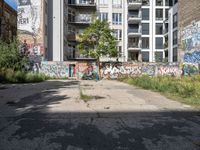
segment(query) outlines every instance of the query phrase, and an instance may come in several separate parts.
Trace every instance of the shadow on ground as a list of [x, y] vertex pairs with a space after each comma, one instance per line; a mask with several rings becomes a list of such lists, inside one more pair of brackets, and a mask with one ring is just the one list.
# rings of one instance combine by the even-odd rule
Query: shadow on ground
[[[16, 102], [5, 104], [11, 109], [17, 113], [12, 116], [2, 116], [0, 122], [0, 150], [7, 150], [76, 150], [134, 150], [132, 149], [141, 150], [193, 150], [200, 149], [200, 112], [196, 111], [171, 111], [149, 112], [87, 112], [68, 112], [68, 110], [58, 113], [48, 111], [50, 104], [58, 104], [64, 100], [70, 100], [70, 97], [66, 93], [66, 96], [59, 96], [56, 89], [66, 88], [75, 89], [79, 86], [79, 82], [75, 81], [68, 82], [50, 81], [48, 88], [41, 88], [41, 91], [32, 95], [27, 96]], [[21, 114], [17, 112], [22, 109]], [[37, 83], [35, 86], [40, 86]]]

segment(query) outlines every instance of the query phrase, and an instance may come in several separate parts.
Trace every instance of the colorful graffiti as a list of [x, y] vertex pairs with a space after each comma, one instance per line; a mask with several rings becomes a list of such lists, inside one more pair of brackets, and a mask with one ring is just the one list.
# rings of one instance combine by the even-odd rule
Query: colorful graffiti
[[102, 63], [101, 70], [101, 77], [109, 79], [113, 79], [125, 76], [137, 76], [142, 74], [142, 66], [131, 64], [127, 64], [115, 63], [111, 64], [113, 63], [104, 63], [103, 65]]
[[[128, 77], [145, 75], [152, 76], [171, 76], [192, 75], [196, 74], [199, 72], [200, 64], [186, 64], [186, 63], [182, 65], [176, 64], [157, 64], [153, 63], [151, 64], [144, 63], [146, 64], [140, 63], [101, 63], [100, 68], [100, 77], [104, 79], [116, 79], [122, 77]], [[40, 73], [43, 73], [48, 76], [56, 78], [70, 78], [72, 77], [76, 79], [89, 80], [98, 80], [99, 78], [99, 68], [96, 62], [42, 62], [40, 65], [38, 62], [36, 66], [35, 64], [36, 73], [38, 69]]]
[[189, 63], [194, 63], [192, 64], [200, 63], [200, 51], [195, 51], [192, 53], [186, 53], [184, 56], [184, 62]]
[[99, 73], [98, 74], [99, 70], [97, 64], [93, 62], [94, 63], [86, 62], [84, 63], [79, 63], [77, 64], [78, 68], [78, 78], [80, 79], [87, 80], [91, 80], [96, 79]]
[[142, 66], [142, 74], [144, 75], [155, 76], [156, 72], [156, 65], [152, 64], [146, 64]]
[[158, 66], [158, 75], [164, 76], [168, 75], [173, 76], [179, 76], [183, 73], [182, 72], [179, 67], [178, 65], [160, 65], [162, 66]]
[[183, 48], [185, 52], [183, 60], [183, 62], [188, 63], [196, 64], [200, 63], [200, 21], [195, 23], [194, 23], [186, 27], [181, 34], [182, 40]]
[[101, 77], [107, 79], [115, 79], [120, 77], [135, 76], [139, 76], [143, 75], [154, 76], [160, 75], [165, 76], [165, 75], [176, 76], [180, 76], [182, 72], [182, 71], [177, 64], [162, 64], [164, 65], [156, 64], [144, 64], [140, 63], [136, 64], [118, 63], [104, 63], [101, 68]]
[[69, 64], [62, 62], [42, 62], [41, 65], [40, 73], [44, 73], [46, 75], [50, 77], [57, 78], [68, 78], [69, 76]]
[[187, 76], [190, 75], [188, 76], [192, 75], [195, 75], [199, 73], [199, 66], [198, 65], [190, 64], [183, 64], [182, 68], [183, 74], [183, 75]]

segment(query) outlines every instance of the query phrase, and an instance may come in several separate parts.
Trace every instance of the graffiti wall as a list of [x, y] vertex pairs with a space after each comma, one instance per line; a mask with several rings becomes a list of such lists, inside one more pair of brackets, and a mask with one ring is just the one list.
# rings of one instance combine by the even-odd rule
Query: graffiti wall
[[57, 78], [68, 78], [69, 76], [69, 64], [64, 62], [42, 62], [40, 68], [40, 73], [42, 73], [50, 77]]
[[[195, 75], [199, 73], [199, 68], [200, 66], [197, 64], [190, 64], [186, 63], [182, 64], [171, 63], [167, 64], [145, 63], [101, 63], [100, 66], [100, 71], [96, 62], [79, 62], [75, 61], [73, 62], [46, 62], [38, 63], [35, 65], [35, 69], [40, 71], [38, 72], [43, 73], [48, 76], [56, 78], [69, 78], [87, 80], [98, 80], [99, 76], [104, 79], [116, 79], [122, 77], [129, 77], [146, 75], [151, 76], [168, 76]], [[37, 72], [39, 71], [34, 71]]]
[[[33, 69], [38, 70], [39, 67], [39, 72], [44, 74], [50, 77], [55, 78], [71, 78], [87, 80], [91, 80], [96, 79], [97, 76], [99, 75], [98, 70], [99, 70], [95, 62], [50, 62], [44, 61], [40, 63], [42, 64], [37, 63], [33, 66], [36, 67]], [[36, 72], [38, 71], [33, 71]]]
[[78, 72], [78, 78], [81, 79], [88, 80], [92, 80], [98, 78], [97, 76], [98, 76], [99, 69], [96, 63], [94, 62], [82, 62], [77, 64]]
[[26, 40], [30, 54], [31, 55], [39, 55], [43, 56], [44, 54], [45, 47], [44, 43], [44, 11], [43, 0], [18, 0], [18, 36], [22, 44]]
[[193, 64], [200, 63], [200, 21], [195, 23], [194, 23], [186, 27], [181, 34], [182, 43], [184, 52], [185, 52], [183, 60], [187, 63], [191, 63]]
[[139, 63], [135, 64], [123, 63], [102, 63], [101, 68], [101, 77], [107, 79], [115, 79], [120, 77], [135, 76], [147, 75], [150, 76], [164, 76], [168, 75], [173, 76], [180, 76], [182, 73], [182, 68], [181, 70], [178, 64], [145, 64]]
[[157, 74], [161, 76], [169, 75], [170, 76], [180, 76], [182, 74], [182, 70], [180, 69], [179, 65], [172, 65], [174, 64], [168, 65], [169, 64], [165, 65], [160, 65], [156, 68], [158, 68], [158, 70]]

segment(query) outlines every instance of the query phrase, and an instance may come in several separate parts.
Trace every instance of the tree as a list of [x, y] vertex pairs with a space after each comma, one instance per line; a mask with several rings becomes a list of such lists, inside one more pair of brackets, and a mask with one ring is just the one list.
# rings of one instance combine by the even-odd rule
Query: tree
[[24, 69], [27, 64], [27, 57], [24, 56], [20, 54], [19, 49], [19, 43], [17, 40], [9, 43], [8, 43], [0, 41], [0, 72], [3, 69], [11, 69], [15, 71], [22, 70]]
[[99, 61], [100, 56], [116, 57], [118, 53], [117, 51], [116, 44], [116, 40], [114, 36], [113, 35], [113, 29], [112, 31], [109, 27], [109, 23], [105, 21], [96, 20], [95, 22], [91, 24], [88, 28], [85, 29], [83, 33], [79, 35], [79, 39], [78, 41], [79, 43], [77, 47], [82, 55], [86, 57], [90, 57], [95, 58]]

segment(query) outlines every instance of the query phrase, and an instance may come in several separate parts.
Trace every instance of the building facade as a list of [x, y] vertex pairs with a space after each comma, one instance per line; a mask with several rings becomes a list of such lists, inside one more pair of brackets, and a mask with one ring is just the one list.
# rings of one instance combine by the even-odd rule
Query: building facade
[[1, 9], [0, 14], [0, 36], [1, 40], [8, 42], [11, 40], [15, 39], [17, 34], [17, 10], [15, 9], [9, 4], [6, 1], [2, 0], [0, 2], [0, 11]]
[[17, 19], [18, 27], [18, 37], [21, 42], [22, 43], [26, 42], [27, 43], [30, 54], [31, 55], [46, 57], [47, 57], [48, 53], [47, 51], [48, 47], [48, 17], [48, 0], [29, 0], [25, 1], [21, 0], [18, 0], [18, 21]]
[[200, 64], [200, 10], [200, 4], [199, 0], [192, 0], [192, 2], [190, 1], [185, 0], [181, 0], [179, 1], [178, 18], [178, 27], [179, 31], [178, 40], [178, 51], [179, 61], [184, 62], [195, 64]]
[[[91, 22], [95, 19], [105, 20], [109, 22], [111, 28], [114, 29], [114, 35], [117, 40], [117, 48], [119, 52], [118, 58], [111, 59], [114, 61], [118, 60], [125, 62], [177, 62], [181, 56], [179, 52], [180, 46], [181, 37], [179, 33], [187, 27], [191, 21], [199, 20], [198, 9], [192, 9], [192, 12], [185, 13], [185, 10], [190, 11], [185, 8], [191, 5], [187, 5], [181, 1], [177, 4], [178, 0], [118, 0], [60, 0], [58, 1], [48, 0], [48, 7], [45, 18], [49, 18], [43, 24], [44, 28], [48, 33], [44, 41], [47, 53], [46, 54], [47, 60], [56, 61], [66, 61], [76, 59], [81, 57], [76, 47], [77, 43], [77, 35], [83, 32], [85, 28], [89, 26]], [[196, 14], [196, 19], [194, 15], [189, 15], [193, 17], [189, 20], [188, 13]], [[102, 58], [102, 61], [107, 61], [112, 60], [107, 58]], [[196, 1], [193, 5], [200, 5]], [[189, 8], [195, 8], [194, 6]]]

